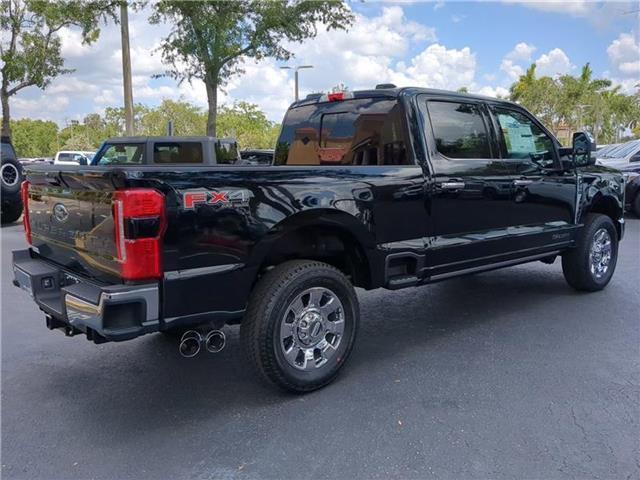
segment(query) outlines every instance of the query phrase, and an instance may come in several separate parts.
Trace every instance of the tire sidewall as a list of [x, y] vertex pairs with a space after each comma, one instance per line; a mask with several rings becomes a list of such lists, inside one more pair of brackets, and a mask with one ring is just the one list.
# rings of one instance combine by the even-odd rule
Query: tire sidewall
[[[333, 270], [319, 270], [306, 272], [298, 277], [279, 292], [276, 307], [269, 312], [266, 340], [280, 372], [288, 383], [305, 387], [312, 385], [320, 386], [331, 381], [348, 358], [355, 340], [358, 324], [358, 305], [353, 288]], [[288, 307], [298, 294], [312, 287], [325, 287], [337, 295], [344, 309], [345, 324], [344, 335], [336, 353], [321, 368], [305, 371], [299, 370], [290, 365], [286, 359], [280, 345], [280, 326]]]
[[13, 195], [20, 191], [21, 184], [24, 178], [22, 168], [19, 162], [13, 159], [9, 158], [10, 159], [3, 159], [0, 168], [2, 168], [6, 165], [11, 165], [17, 170], [18, 178], [16, 183], [12, 185], [5, 183], [1, 176], [0, 181], [1, 189], [3, 197], [6, 195]]
[[[600, 216], [590, 225], [588, 237], [585, 240], [585, 252], [584, 256], [585, 268], [590, 282], [598, 288], [602, 288], [608, 284], [616, 268], [618, 252], [618, 237], [617, 232], [613, 223], [609, 217]], [[606, 228], [610, 236], [612, 245], [611, 258], [608, 270], [602, 278], [598, 278], [591, 272], [590, 263], [590, 253], [595, 234], [602, 228]]]

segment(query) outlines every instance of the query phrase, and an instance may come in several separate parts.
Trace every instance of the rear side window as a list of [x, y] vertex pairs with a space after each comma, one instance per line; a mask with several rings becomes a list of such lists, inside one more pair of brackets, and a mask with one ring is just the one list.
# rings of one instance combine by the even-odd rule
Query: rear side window
[[216, 161], [217, 164], [233, 164], [237, 162], [239, 158], [238, 146], [236, 142], [228, 141], [217, 141], [215, 145]]
[[117, 143], [118, 144], [105, 145], [102, 150], [97, 161], [92, 164], [101, 165], [116, 165], [139, 164], [143, 164], [144, 152], [144, 144], [140, 143], [131, 144]]
[[438, 152], [449, 158], [456, 159], [486, 159], [491, 157], [488, 132], [482, 115], [477, 105], [470, 103], [465, 103], [438, 101], [428, 101], [428, 108], [430, 120]]
[[203, 163], [203, 155], [201, 142], [168, 142], [164, 143], [154, 143], [153, 160], [155, 164], [179, 164], [184, 163], [188, 164], [199, 163]]
[[294, 108], [287, 113], [276, 150], [274, 164], [279, 165], [405, 165], [412, 164], [406, 146], [402, 109], [396, 100], [370, 98], [317, 104]]
[[60, 153], [58, 156], [58, 160], [63, 161], [73, 161], [75, 156], [75, 154], [67, 153]]

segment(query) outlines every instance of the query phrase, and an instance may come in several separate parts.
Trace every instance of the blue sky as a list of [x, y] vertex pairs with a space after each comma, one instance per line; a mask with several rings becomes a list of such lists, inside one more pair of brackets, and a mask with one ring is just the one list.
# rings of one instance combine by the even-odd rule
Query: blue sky
[[[534, 61], [541, 73], [551, 75], [570, 73], [577, 74], [584, 63], [590, 62], [597, 76], [607, 76], [629, 93], [640, 80], [640, 49], [638, 40], [639, 2], [523, 2], [513, 0], [502, 2], [354, 2], [349, 4], [356, 15], [356, 21], [348, 33], [320, 30], [318, 37], [301, 45], [290, 45], [296, 56], [292, 63], [312, 63], [315, 69], [301, 71], [301, 93], [327, 90], [341, 82], [353, 89], [370, 87], [381, 82], [449, 89], [465, 86], [472, 91], [490, 95], [506, 95], [509, 85]], [[77, 30], [63, 30], [61, 36], [66, 65], [75, 69], [74, 73], [58, 78], [43, 92], [34, 87], [22, 91], [11, 101], [14, 118], [28, 117], [54, 120], [61, 125], [92, 112], [102, 112], [105, 107], [122, 105], [119, 27], [104, 26], [100, 41], [90, 46], [82, 46]], [[130, 14], [134, 93], [134, 101], [155, 106], [164, 98], [181, 99], [206, 107], [205, 86], [200, 82], [178, 85], [174, 80], [151, 78], [164, 70], [161, 59], [155, 50], [170, 26], [147, 24], [148, 10]], [[275, 121], [279, 121], [293, 97], [293, 80], [290, 72], [280, 69], [281, 63], [268, 59], [261, 62], [246, 61], [244, 75], [233, 79], [220, 95], [222, 104], [244, 99], [257, 104]]]

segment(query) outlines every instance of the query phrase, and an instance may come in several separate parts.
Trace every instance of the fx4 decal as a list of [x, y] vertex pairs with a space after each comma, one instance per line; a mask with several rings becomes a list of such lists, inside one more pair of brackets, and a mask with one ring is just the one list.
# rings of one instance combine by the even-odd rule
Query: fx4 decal
[[217, 190], [199, 189], [182, 190], [183, 208], [189, 210], [195, 209], [196, 205], [211, 205], [221, 207], [236, 207], [247, 206], [252, 195], [251, 191], [243, 189], [234, 189], [215, 191]]

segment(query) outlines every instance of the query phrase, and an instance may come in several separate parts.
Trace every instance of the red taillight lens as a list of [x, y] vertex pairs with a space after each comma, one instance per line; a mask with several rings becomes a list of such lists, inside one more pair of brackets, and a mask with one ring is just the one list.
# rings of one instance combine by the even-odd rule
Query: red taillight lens
[[23, 205], [23, 223], [25, 234], [26, 240], [29, 245], [32, 245], [32, 235], [29, 217], [29, 187], [30, 183], [26, 180], [21, 183], [21, 198]]
[[163, 194], [153, 189], [139, 188], [115, 191], [113, 197], [113, 210], [117, 258], [120, 265], [120, 274], [123, 279], [130, 280], [159, 279], [162, 275], [162, 237], [166, 228], [165, 211], [165, 198]]

